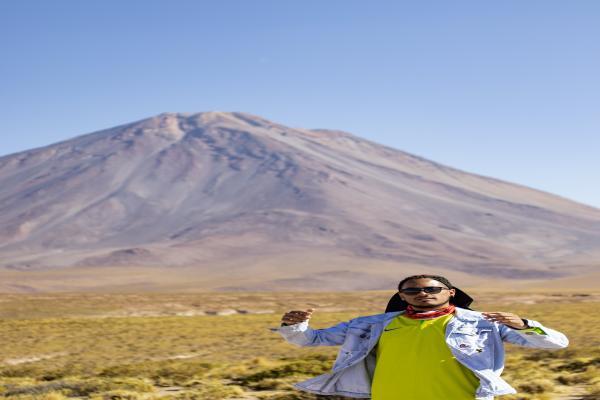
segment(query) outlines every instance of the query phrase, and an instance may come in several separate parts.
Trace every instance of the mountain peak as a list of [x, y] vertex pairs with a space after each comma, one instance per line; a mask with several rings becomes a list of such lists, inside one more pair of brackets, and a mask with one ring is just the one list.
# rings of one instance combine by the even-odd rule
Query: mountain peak
[[138, 121], [134, 126], [143, 128], [176, 132], [181, 130], [183, 126], [192, 127], [204, 127], [206, 128], [216, 126], [245, 128], [260, 127], [268, 128], [280, 125], [261, 117], [252, 114], [241, 112], [208, 111], [194, 113], [182, 112], [166, 112]]

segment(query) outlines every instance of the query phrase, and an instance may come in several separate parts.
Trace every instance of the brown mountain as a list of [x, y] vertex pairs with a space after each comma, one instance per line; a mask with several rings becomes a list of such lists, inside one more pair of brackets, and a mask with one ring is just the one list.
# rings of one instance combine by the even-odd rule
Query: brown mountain
[[594, 272], [600, 253], [600, 210], [530, 188], [461, 171], [339, 131], [290, 128], [246, 113], [209, 112], [193, 114], [167, 114], [81, 136], [54, 145], [0, 157], [0, 290], [73, 290], [104, 287], [230, 289], [319, 288], [325, 289], [388, 288], [404, 273], [422, 271], [446, 272], [452, 276], [493, 279], [572, 277]]

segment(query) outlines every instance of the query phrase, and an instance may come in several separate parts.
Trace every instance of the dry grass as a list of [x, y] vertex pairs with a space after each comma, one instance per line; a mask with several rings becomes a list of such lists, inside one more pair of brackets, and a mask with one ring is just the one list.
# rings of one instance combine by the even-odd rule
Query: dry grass
[[[316, 307], [317, 311], [312, 321], [312, 326], [323, 327], [358, 316], [382, 312], [390, 293], [374, 292], [354, 293], [242, 293], [78, 295], [0, 295], [0, 334], [2, 338], [0, 362], [0, 396], [14, 400], [82, 398], [114, 400], [125, 399], [234, 399], [309, 400], [317, 397], [291, 389], [292, 383], [329, 371], [338, 348], [298, 348], [287, 344], [267, 328], [277, 326], [281, 313], [291, 308]], [[598, 329], [600, 318], [591, 311], [600, 304], [599, 295], [581, 296], [575, 293], [531, 294], [519, 293], [508, 296], [491, 293], [479, 293], [475, 309], [491, 311], [500, 310], [513, 312], [565, 332], [572, 342], [568, 349], [553, 351], [524, 349], [508, 345], [505, 379], [521, 392], [502, 399], [555, 399], [576, 389], [587, 395], [587, 399], [600, 398], [599, 364], [600, 358]], [[180, 316], [223, 309], [246, 310], [272, 310], [271, 314], [237, 314], [226, 316]]]

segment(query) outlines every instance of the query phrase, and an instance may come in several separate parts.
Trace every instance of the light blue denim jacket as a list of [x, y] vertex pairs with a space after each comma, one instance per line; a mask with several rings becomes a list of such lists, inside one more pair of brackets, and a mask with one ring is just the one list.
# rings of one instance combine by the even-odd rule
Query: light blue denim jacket
[[[357, 398], [370, 398], [372, 380], [376, 362], [375, 347], [386, 325], [403, 312], [390, 312], [369, 316], [361, 317], [324, 329], [313, 329], [308, 326], [308, 321], [293, 325], [270, 329], [282, 335], [285, 340], [299, 346], [315, 346], [342, 345], [331, 372], [296, 384], [295, 388], [322, 395], [338, 395]], [[528, 320], [529, 326], [541, 329], [541, 333], [525, 330], [521, 331], [509, 328], [505, 325], [489, 321], [483, 318], [481, 313], [457, 307], [453, 318], [447, 324], [445, 334], [446, 343], [457, 360], [472, 371], [481, 380], [476, 392], [476, 399], [490, 400], [497, 395], [512, 394], [517, 392], [499, 376], [504, 368], [504, 341], [528, 347], [550, 349], [564, 348], [568, 346], [568, 340], [564, 334], [546, 327], [536, 321]]]

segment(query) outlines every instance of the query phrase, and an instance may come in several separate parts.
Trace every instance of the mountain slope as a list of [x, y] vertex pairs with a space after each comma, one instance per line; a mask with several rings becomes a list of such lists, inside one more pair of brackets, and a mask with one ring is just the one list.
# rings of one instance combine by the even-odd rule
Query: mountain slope
[[[547, 193], [455, 169], [339, 131], [294, 129], [245, 113], [210, 112], [194, 114], [166, 114], [68, 140], [57, 144], [0, 158], [0, 265], [7, 269], [39, 274], [58, 270], [68, 280], [67, 270], [118, 266], [120, 273], [135, 267], [168, 268], [168, 274], [181, 275], [182, 281], [201, 271], [200, 287], [242, 286], [252, 280], [251, 287], [299, 287], [315, 280], [314, 287], [331, 288], [338, 282], [373, 281], [365, 286], [376, 288], [381, 280], [405, 270], [440, 269], [488, 277], [533, 278], [575, 275], [593, 270], [600, 251], [600, 210]], [[227, 276], [240, 284], [227, 285]]]

